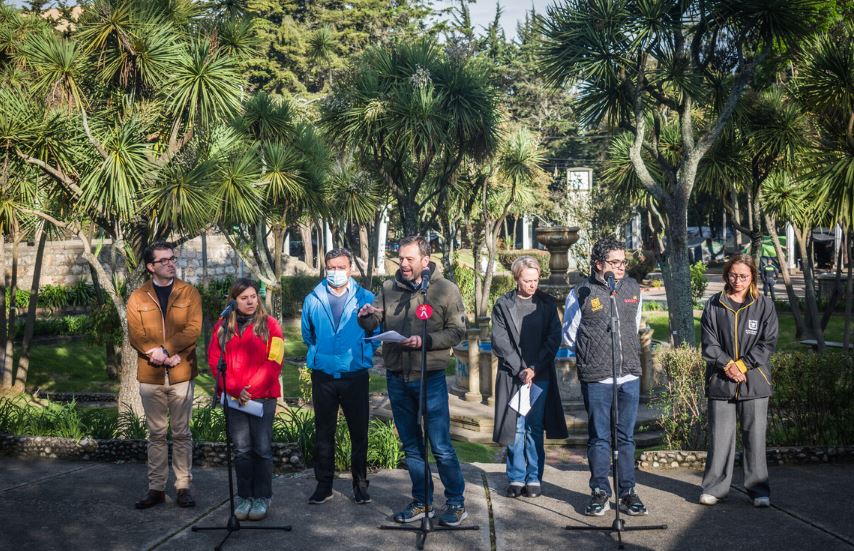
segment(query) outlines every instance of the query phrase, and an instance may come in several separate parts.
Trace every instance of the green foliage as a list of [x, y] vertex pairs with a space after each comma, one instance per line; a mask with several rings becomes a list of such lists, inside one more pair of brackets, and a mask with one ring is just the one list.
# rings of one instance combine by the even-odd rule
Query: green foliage
[[116, 436], [118, 425], [118, 414], [116, 408], [101, 408], [93, 407], [91, 408], [85, 408], [80, 410], [80, 422], [81, 432], [86, 435], [96, 439], [112, 439]]
[[312, 410], [304, 408], [289, 408], [276, 416], [273, 423], [273, 441], [282, 442], [291, 442], [297, 444], [307, 465], [310, 464], [314, 458], [315, 432], [314, 414]]
[[305, 367], [298, 368], [298, 386], [299, 396], [304, 403], [311, 401], [312, 395], [312, 391], [311, 370]]
[[700, 305], [705, 291], [707, 287], [708, 283], [705, 277], [705, 274], [707, 267], [702, 261], [699, 261], [690, 266], [691, 294], [693, 304]]
[[659, 355], [658, 359], [667, 378], [667, 382], [663, 391], [652, 398], [652, 405], [660, 409], [661, 413], [660, 423], [664, 433], [664, 443], [670, 449], [704, 450], [707, 442], [706, 428], [707, 410], [707, 400], [705, 396], [705, 365], [698, 349], [686, 345], [678, 348], [665, 350]]
[[769, 441], [777, 445], [818, 445], [825, 446], [850, 445], [854, 440], [854, 402], [851, 398], [854, 393], [854, 356], [841, 352], [834, 351], [817, 354], [808, 352], [776, 353], [772, 360], [773, 386], [774, 390], [769, 407]]
[[541, 278], [548, 278], [550, 274], [549, 262], [550, 254], [548, 251], [537, 249], [514, 249], [509, 250], [500, 250], [497, 255], [497, 259], [500, 264], [509, 271], [514, 261], [521, 256], [532, 256], [538, 261], [541, 267]]
[[646, 279], [647, 275], [655, 269], [655, 258], [653, 254], [639, 250], [626, 250], [628, 264], [626, 270], [628, 275], [639, 282]]
[[[91, 317], [85, 314], [79, 315], [53, 316], [45, 318], [38, 318], [34, 321], [33, 332], [33, 336], [75, 336], [90, 335], [92, 327], [92, 321]], [[19, 339], [23, 337], [25, 326], [25, 318], [18, 318], [16, 325], [16, 338]]]
[[220, 442], [224, 442], [226, 437], [225, 416], [221, 407], [205, 407], [193, 409], [190, 427], [194, 441]]
[[[475, 308], [475, 278], [474, 270], [459, 262], [454, 265], [454, 275], [462, 296], [466, 312], [473, 315]], [[486, 311], [490, 312], [496, 300], [505, 293], [515, 288], [515, 282], [511, 276], [499, 275], [494, 275], [489, 300]]]
[[148, 434], [147, 425], [144, 416], [137, 415], [130, 407], [123, 407], [118, 414], [115, 432], [115, 437], [123, 439], [140, 440], [146, 439]]
[[[88, 308], [93, 304], [95, 297], [95, 287], [83, 281], [79, 281], [71, 285], [56, 285], [48, 284], [40, 286], [38, 298], [38, 307], [54, 311], [63, 309], [80, 308]], [[15, 304], [20, 312], [25, 312], [29, 306], [30, 292], [23, 289], [17, 289]], [[6, 305], [10, 304], [10, 290], [7, 286], [6, 291]]]

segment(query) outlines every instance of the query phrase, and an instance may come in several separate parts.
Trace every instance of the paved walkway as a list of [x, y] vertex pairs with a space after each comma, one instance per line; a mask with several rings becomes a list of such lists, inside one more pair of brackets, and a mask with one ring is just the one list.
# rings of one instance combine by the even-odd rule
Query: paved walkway
[[[131, 504], [144, 492], [145, 466], [2, 458], [0, 462], [0, 517], [5, 522], [0, 534], [0, 549], [62, 550], [211, 550], [223, 533], [193, 533], [189, 528], [195, 524], [224, 525], [227, 518], [227, 472], [220, 468], [195, 468], [194, 476], [195, 509], [180, 509], [171, 501], [146, 511], [136, 511]], [[733, 548], [834, 551], [854, 549], [854, 499], [854, 465], [811, 465], [794, 467], [772, 467], [773, 507], [762, 510], [754, 509], [743, 492], [734, 490], [728, 500], [712, 508], [697, 505], [699, 473], [688, 471], [638, 473], [638, 491], [651, 511], [648, 517], [627, 519], [628, 526], [667, 522], [668, 530], [623, 533], [627, 550], [715, 550]], [[615, 536], [599, 532], [568, 532], [563, 526], [610, 525], [613, 513], [595, 520], [580, 514], [588, 498], [586, 467], [578, 464], [546, 468], [543, 498], [511, 500], [502, 496], [505, 483], [502, 464], [469, 464], [465, 466], [468, 523], [480, 525], [480, 531], [430, 534], [427, 550], [616, 549]], [[370, 476], [373, 503], [361, 506], [352, 503], [349, 480], [336, 479], [334, 500], [322, 506], [309, 506], [305, 503], [315, 484], [309, 473], [275, 479], [273, 509], [265, 524], [289, 523], [293, 532], [243, 531], [231, 535], [225, 549], [374, 550], [414, 549], [414, 534], [377, 530], [378, 525], [388, 523], [389, 515], [408, 501], [409, 481], [405, 470], [380, 471]], [[439, 505], [443, 503], [441, 482], [435, 477]]]

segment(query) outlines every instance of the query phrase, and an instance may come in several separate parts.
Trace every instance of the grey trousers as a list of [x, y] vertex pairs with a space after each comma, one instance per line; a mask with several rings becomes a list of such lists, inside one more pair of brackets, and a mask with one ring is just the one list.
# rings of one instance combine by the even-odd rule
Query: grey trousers
[[751, 498], [770, 497], [770, 492], [766, 459], [766, 441], [768, 398], [749, 400], [709, 400], [710, 447], [707, 455], [705, 471], [702, 482], [702, 493], [711, 495], [720, 499], [727, 496], [731, 485], [736, 447], [736, 425], [737, 417], [741, 422], [741, 432], [744, 449], [742, 462], [744, 471], [744, 485]]

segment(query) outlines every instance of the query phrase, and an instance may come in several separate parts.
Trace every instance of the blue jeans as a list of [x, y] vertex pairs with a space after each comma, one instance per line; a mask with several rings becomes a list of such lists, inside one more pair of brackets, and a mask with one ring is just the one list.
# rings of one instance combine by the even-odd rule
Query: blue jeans
[[[611, 409], [613, 384], [582, 383], [581, 388], [584, 402], [588, 415], [588, 459], [591, 476], [589, 484], [591, 489], [600, 489], [611, 495], [611, 488], [608, 478], [611, 462]], [[617, 437], [619, 456], [619, 494], [622, 498], [635, 486], [634, 457], [635, 448], [634, 435], [634, 428], [636, 420], [640, 393], [640, 379], [631, 381], [618, 386], [618, 404]]]
[[[419, 428], [418, 412], [420, 379], [416, 377], [407, 382], [400, 374], [388, 371], [387, 376], [388, 392], [393, 414], [395, 425], [404, 447], [407, 468], [411, 479], [413, 500], [423, 504], [432, 504], [433, 484], [430, 477], [428, 489], [424, 485], [425, 465], [423, 444]], [[440, 478], [445, 488], [445, 497], [448, 505], [464, 506], [464, 493], [465, 483], [459, 462], [450, 438], [450, 418], [448, 406], [448, 393], [444, 372], [431, 372], [426, 375], [427, 431], [431, 451], [436, 461]]]
[[272, 453], [272, 429], [277, 399], [271, 398], [256, 400], [263, 404], [263, 414], [261, 418], [233, 409], [228, 409], [228, 429], [233, 444], [238, 497], [246, 498], [272, 498], [272, 474], [273, 470]]
[[506, 468], [507, 475], [510, 483], [526, 483], [536, 484], [541, 482], [544, 469], [544, 428], [543, 421], [548, 381], [536, 381], [534, 384], [542, 389], [542, 393], [532, 406], [531, 410], [524, 416], [517, 416], [516, 434], [514, 443], [507, 447]]

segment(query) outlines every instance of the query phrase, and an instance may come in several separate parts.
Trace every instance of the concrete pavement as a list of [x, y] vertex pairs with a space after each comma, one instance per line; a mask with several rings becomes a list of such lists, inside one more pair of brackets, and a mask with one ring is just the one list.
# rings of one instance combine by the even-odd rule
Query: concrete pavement
[[[191, 532], [193, 524], [224, 526], [228, 516], [227, 472], [220, 468], [195, 468], [193, 485], [197, 508], [179, 509], [172, 500], [146, 511], [135, 511], [133, 504], [145, 491], [145, 466], [2, 458], [0, 462], [0, 518], [4, 518], [0, 549], [79, 550], [191, 550], [212, 548], [225, 533]], [[638, 491], [651, 511], [647, 517], [626, 517], [628, 527], [666, 522], [668, 530], [623, 533], [627, 549], [698, 550], [748, 546], [779, 550], [821, 549], [825, 551], [854, 549], [854, 531], [850, 520], [854, 515], [854, 465], [820, 465], [771, 467], [773, 507], [761, 510], [753, 508], [744, 493], [734, 488], [729, 499], [714, 507], [697, 505], [699, 473], [690, 471], [638, 472]], [[569, 532], [563, 526], [610, 526], [614, 513], [592, 519], [581, 514], [588, 498], [586, 466], [577, 464], [546, 467], [544, 496], [534, 499], [503, 497], [506, 482], [502, 464], [466, 464], [464, 469], [467, 482], [466, 503], [470, 516], [466, 523], [480, 525], [480, 531], [431, 533], [426, 550], [471, 550], [562, 549], [579, 546], [588, 549], [615, 550], [615, 536], [602, 532]], [[409, 480], [406, 470], [385, 470], [371, 475], [372, 504], [356, 505], [352, 500], [349, 479], [336, 479], [334, 500], [321, 506], [308, 506], [306, 502], [315, 484], [310, 472], [275, 479], [273, 508], [264, 525], [292, 524], [292, 532], [241, 531], [232, 535], [225, 548], [280, 549], [414, 549], [414, 534], [377, 530], [378, 525], [389, 522], [389, 516], [408, 502]], [[441, 481], [434, 475], [437, 506], [444, 504]]]

